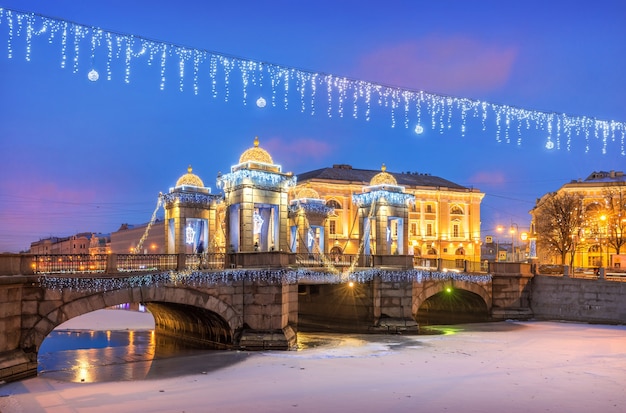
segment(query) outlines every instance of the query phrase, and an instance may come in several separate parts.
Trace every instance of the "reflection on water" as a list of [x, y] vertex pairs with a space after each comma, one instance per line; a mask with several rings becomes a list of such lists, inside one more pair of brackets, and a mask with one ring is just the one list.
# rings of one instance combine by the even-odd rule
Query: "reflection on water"
[[89, 382], [106, 381], [112, 378], [119, 380], [132, 380], [144, 378], [149, 371], [156, 352], [154, 331], [114, 331], [54, 330], [43, 342], [39, 352], [38, 361], [38, 375], [76, 382]]
[[72, 382], [96, 382], [138, 380], [152, 378], [160, 378], [202, 373], [224, 367], [245, 359], [249, 354], [236, 351], [210, 350], [193, 348], [182, 342], [171, 337], [156, 335], [154, 330], [144, 331], [121, 330], [115, 331], [62, 330], [53, 330], [43, 342], [38, 355], [38, 374], [43, 377]]

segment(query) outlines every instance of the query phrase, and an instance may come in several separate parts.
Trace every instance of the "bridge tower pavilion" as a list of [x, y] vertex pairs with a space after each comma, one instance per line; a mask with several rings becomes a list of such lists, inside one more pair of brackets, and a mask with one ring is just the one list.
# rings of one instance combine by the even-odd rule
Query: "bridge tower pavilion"
[[383, 164], [380, 172], [371, 179], [369, 186], [364, 186], [361, 193], [353, 195], [353, 201], [359, 209], [359, 233], [364, 256], [408, 255], [408, 229], [409, 203], [414, 202], [414, 196], [405, 192], [405, 188], [398, 185], [396, 180], [390, 173], [386, 172], [386, 166]]
[[326, 251], [325, 246], [328, 241], [328, 237], [325, 228], [327, 216], [333, 212], [333, 208], [326, 205], [323, 199], [321, 199], [317, 191], [307, 185], [296, 193], [294, 198], [290, 202], [289, 208], [290, 228], [290, 251], [296, 253], [322, 254]]
[[231, 167], [230, 173], [219, 175], [217, 179], [217, 184], [224, 192], [224, 198], [226, 210], [226, 243], [228, 252], [234, 253], [247, 252], [289, 251], [288, 226], [288, 196], [290, 188], [295, 186], [296, 178], [292, 173], [283, 173], [281, 166], [274, 163], [270, 154], [259, 146], [258, 136], [254, 141], [254, 146], [248, 149], [240, 156], [239, 163]]
[[196, 175], [192, 173], [192, 168], [190, 164], [187, 173], [181, 176], [176, 183], [175, 187], [170, 189], [168, 194], [162, 194], [165, 211], [165, 237], [166, 253], [171, 254], [185, 253], [189, 254], [196, 253], [201, 244], [204, 251], [215, 251], [220, 244], [218, 239], [220, 235], [217, 230], [216, 210], [221, 198], [220, 195], [211, 194], [211, 188], [205, 187], [202, 180]]

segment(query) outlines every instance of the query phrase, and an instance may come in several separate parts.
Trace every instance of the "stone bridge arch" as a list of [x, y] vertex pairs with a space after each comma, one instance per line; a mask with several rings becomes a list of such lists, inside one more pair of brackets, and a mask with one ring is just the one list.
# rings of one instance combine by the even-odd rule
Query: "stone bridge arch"
[[193, 341], [209, 341], [216, 336], [223, 340], [222, 344], [232, 345], [234, 333], [243, 327], [242, 318], [233, 307], [223, 299], [197, 289], [177, 286], [150, 286], [91, 293], [47, 291], [39, 310], [39, 320], [27, 331], [22, 334], [21, 348], [27, 351], [37, 353], [43, 341], [53, 329], [64, 322], [76, 317], [93, 311], [131, 302], [140, 302], [146, 304], [155, 319], [155, 328], [157, 332], [175, 335], [181, 338]]
[[412, 315], [415, 320], [417, 317], [418, 311], [422, 304], [431, 297], [446, 290], [449, 287], [471, 292], [482, 298], [486, 306], [488, 312], [491, 312], [493, 301], [491, 291], [491, 283], [483, 284], [461, 280], [454, 280], [439, 281], [427, 281], [422, 283], [421, 288], [416, 288], [414, 292], [412, 307]]

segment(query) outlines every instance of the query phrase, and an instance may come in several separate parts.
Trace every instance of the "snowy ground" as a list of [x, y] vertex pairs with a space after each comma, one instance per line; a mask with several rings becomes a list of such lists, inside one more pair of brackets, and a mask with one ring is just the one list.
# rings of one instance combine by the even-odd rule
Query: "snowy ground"
[[[549, 322], [504, 322], [493, 324], [468, 325], [447, 329], [448, 334], [428, 336], [404, 336], [322, 335], [318, 345], [300, 351], [243, 353], [238, 361], [216, 369], [205, 366], [202, 358], [176, 358], [178, 365], [187, 375], [157, 379], [100, 383], [70, 383], [39, 377], [0, 386], [0, 413], [131, 412], [482, 412], [626, 412], [626, 327]], [[90, 314], [88, 319], [70, 320], [63, 328], [152, 328], [151, 315], [105, 310]], [[316, 343], [316, 335], [305, 335], [310, 344]]]

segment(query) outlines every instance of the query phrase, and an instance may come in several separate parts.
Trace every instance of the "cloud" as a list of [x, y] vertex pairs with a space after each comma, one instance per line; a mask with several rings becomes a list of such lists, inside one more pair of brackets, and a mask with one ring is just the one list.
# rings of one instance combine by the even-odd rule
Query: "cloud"
[[270, 154], [275, 162], [287, 166], [294, 167], [311, 162], [318, 163], [332, 153], [332, 146], [327, 142], [309, 138], [302, 138], [290, 140], [285, 140], [278, 137], [273, 137], [266, 141], [263, 146]]
[[501, 186], [507, 184], [507, 180], [503, 172], [497, 171], [480, 171], [468, 177], [468, 182], [473, 185], [482, 185]]
[[362, 58], [357, 69], [358, 77], [382, 84], [405, 87], [440, 94], [451, 94], [485, 92], [497, 89], [506, 84], [509, 78], [518, 53], [515, 47], [506, 47], [482, 43], [474, 39], [460, 36], [446, 37], [434, 35], [417, 40], [389, 46], [373, 51]]

